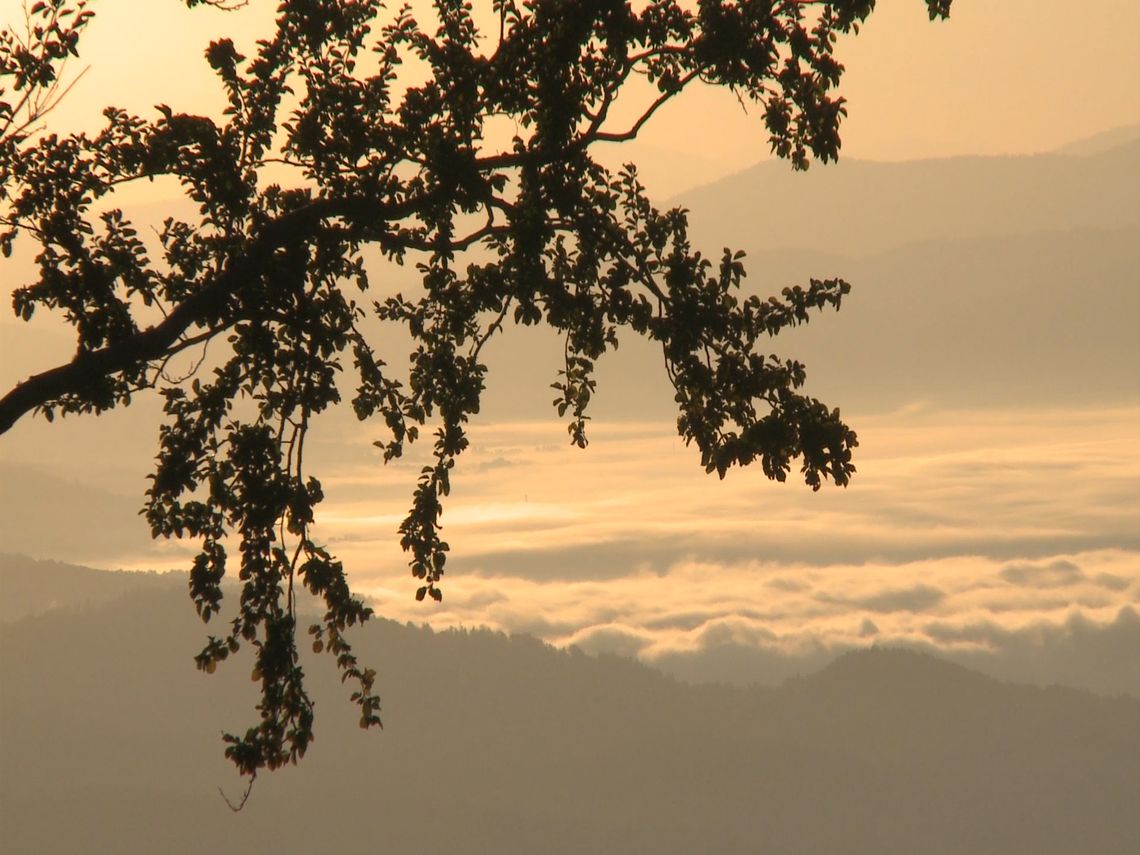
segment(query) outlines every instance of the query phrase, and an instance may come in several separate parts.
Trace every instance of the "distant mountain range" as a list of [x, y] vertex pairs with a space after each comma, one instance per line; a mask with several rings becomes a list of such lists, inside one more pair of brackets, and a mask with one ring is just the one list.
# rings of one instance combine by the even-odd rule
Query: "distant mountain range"
[[[819, 672], [770, 690], [686, 685], [630, 661], [555, 650], [531, 639], [480, 632], [437, 632], [377, 620], [355, 634], [359, 655], [379, 672], [385, 731], [361, 732], [328, 658], [305, 654], [305, 667], [318, 702], [317, 740], [298, 768], [261, 776], [243, 813], [231, 815], [216, 788], [236, 798], [242, 786], [222, 758], [218, 730], [244, 728], [256, 713], [247, 657], [226, 664], [211, 678], [195, 672], [191, 659], [207, 633], [178, 589], [133, 575], [132, 591], [79, 609], [57, 609], [0, 626], [0, 843], [10, 852], [165, 853], [269, 852], [518, 853], [915, 853], [1132, 855], [1140, 846], [1140, 816], [1135, 811], [1140, 772], [1140, 701], [1003, 683], [923, 654], [884, 648], [845, 655]], [[46, 586], [62, 581], [92, 591], [105, 583], [40, 565]]]
[[[844, 276], [855, 288], [838, 316], [820, 316], [805, 328], [781, 334], [771, 349], [808, 362], [810, 391], [851, 410], [888, 409], [920, 399], [960, 406], [1068, 404], [1140, 399], [1140, 128], [1137, 124], [1077, 141], [1055, 152], [1023, 156], [959, 157], [896, 162], [845, 160], [796, 173], [783, 161], [770, 160], [664, 202], [688, 208], [691, 244], [716, 261], [723, 247], [747, 251], [745, 291], [767, 296], [812, 277]], [[562, 343], [545, 329], [516, 328], [488, 343], [491, 368], [482, 419], [546, 418], [551, 414], [549, 387], [561, 363]], [[607, 418], [672, 417], [673, 403], [658, 349], [627, 336], [621, 351], [602, 358], [594, 414]], [[34, 365], [50, 365], [73, 347], [66, 339], [46, 334], [20, 347], [40, 349]], [[390, 273], [402, 286], [414, 287], [414, 270], [399, 267]], [[382, 354], [395, 366], [404, 355], [396, 345]], [[25, 363], [0, 349], [0, 367]]]
[[[964, 157], [891, 163], [847, 160], [795, 174], [784, 162], [769, 161], [669, 200], [688, 209], [691, 243], [716, 262], [724, 246], [747, 251], [744, 292], [767, 296], [811, 278], [843, 277], [854, 290], [837, 315], [828, 312], [772, 341], [772, 351], [808, 364], [808, 391], [849, 411], [886, 411], [918, 400], [958, 407], [1051, 406], [1140, 400], [1140, 130], [1128, 127], [1049, 154], [1012, 157]], [[562, 344], [544, 330], [513, 330], [490, 343], [486, 417], [543, 417], [549, 412], [547, 388], [559, 365]], [[599, 418], [671, 417], [675, 412], [659, 349], [628, 336], [620, 350], [601, 359], [594, 413]]]
[[1075, 140], [1058, 149], [1059, 153], [1074, 155], [1086, 155], [1095, 154], [1140, 140], [1140, 124], [1132, 124], [1117, 127], [1088, 137]]
[[0, 552], [0, 625], [54, 611], [71, 612], [103, 605], [129, 594], [155, 589], [187, 591], [187, 574], [183, 572], [156, 573], [152, 572], [130, 573], [101, 570], [54, 561], [39, 561], [22, 555]]
[[853, 257], [869, 255], [916, 242], [986, 238], [1074, 229], [1140, 227], [1140, 134], [1121, 133], [1084, 140], [1067, 150], [1028, 156], [973, 156], [890, 162], [843, 159], [796, 174], [782, 161], [767, 161], [669, 201], [688, 209], [694, 246], [716, 254], [725, 246], [753, 253], [791, 249]]
[[[1140, 401], [1140, 125], [1074, 143], [1055, 153], [1015, 157], [966, 157], [891, 163], [845, 160], [796, 174], [784, 162], [766, 162], [672, 200], [689, 208], [693, 244], [715, 259], [725, 246], [747, 250], [745, 292], [767, 296], [810, 278], [845, 277], [854, 287], [840, 312], [816, 315], [808, 326], [786, 331], [765, 348], [808, 365], [807, 392], [853, 416], [921, 403], [949, 408], [1112, 406]], [[116, 471], [60, 489], [76, 477], [66, 453], [109, 471], [116, 463], [108, 448], [152, 448], [160, 414], [157, 400], [140, 396], [129, 413], [52, 425], [19, 425], [0, 447], [0, 503], [11, 510], [0, 523], [0, 535], [10, 551], [39, 552], [56, 497], [79, 515], [115, 516], [122, 523], [85, 526], [101, 533], [90, 543], [68, 541], [54, 557], [83, 561], [89, 545], [102, 555], [128, 522], [136, 538], [146, 535], [135, 514], [144, 484], [138, 465], [132, 462], [129, 481]], [[513, 328], [492, 340], [484, 351], [490, 365], [480, 422], [554, 418], [550, 387], [562, 363], [562, 343], [546, 329]], [[599, 420], [673, 420], [677, 414], [658, 346], [625, 335], [621, 349], [600, 359], [592, 415]], [[0, 338], [0, 374], [17, 380], [17, 366], [46, 367], [74, 348], [60, 335], [41, 336]], [[350, 431], [355, 423], [350, 411], [329, 414], [321, 430]], [[81, 493], [113, 484], [109, 501], [84, 501]], [[395, 367], [402, 361], [402, 345], [394, 344], [381, 353]], [[31, 362], [10, 348], [37, 349]], [[47, 461], [61, 458], [54, 473], [43, 471]]]

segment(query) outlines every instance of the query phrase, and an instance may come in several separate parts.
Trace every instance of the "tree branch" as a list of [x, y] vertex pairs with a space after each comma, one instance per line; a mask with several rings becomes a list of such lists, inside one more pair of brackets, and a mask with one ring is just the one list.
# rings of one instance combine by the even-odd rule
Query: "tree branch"
[[[339, 200], [320, 199], [286, 214], [271, 223], [255, 238], [246, 252], [231, 261], [213, 281], [175, 307], [163, 321], [122, 340], [94, 351], [81, 351], [69, 362], [33, 376], [13, 387], [0, 401], [0, 436], [26, 414], [69, 395], [79, 395], [111, 376], [165, 356], [187, 330], [204, 319], [228, 295], [238, 292], [243, 282], [260, 274], [262, 261], [274, 250], [308, 240], [320, 222], [335, 217], [399, 221], [432, 202], [434, 193], [402, 201], [381, 205], [365, 197]], [[228, 323], [215, 327], [215, 332], [221, 332], [242, 319], [231, 316]]]

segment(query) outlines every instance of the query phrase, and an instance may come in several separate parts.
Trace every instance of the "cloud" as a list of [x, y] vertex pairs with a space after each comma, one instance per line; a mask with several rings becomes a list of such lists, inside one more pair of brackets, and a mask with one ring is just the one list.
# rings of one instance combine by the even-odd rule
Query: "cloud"
[[1114, 592], [1120, 592], [1125, 590], [1133, 583], [1129, 579], [1109, 573], [1102, 573], [1095, 576], [1093, 580], [1096, 584]]
[[[935, 649], [955, 660], [1004, 679], [1074, 686], [1104, 693], [1140, 695], [1140, 616], [1134, 606], [1124, 606], [1108, 621], [1097, 621], [1082, 611], [1074, 610], [1061, 622], [1037, 621], [1013, 629], [991, 622], [979, 622], [959, 627], [940, 623], [930, 627], [929, 634]], [[946, 641], [971, 643], [963, 648], [947, 647]]]
[[518, 461], [510, 460], [502, 456], [498, 456], [494, 458], [477, 464], [476, 471], [484, 471], [521, 465]]
[[[892, 562], [902, 564], [955, 556], [982, 556], [1011, 565], [1009, 583], [1021, 564], [1045, 565], [1056, 555], [1106, 549], [1140, 550], [1140, 531], [1122, 508], [1140, 505], [1140, 457], [1133, 448], [1137, 408], [1009, 412], [941, 411], [926, 407], [878, 417], [852, 417], [860, 431], [859, 474], [848, 490], [825, 489], [816, 494], [796, 484], [774, 485], [753, 469], [734, 471], [722, 482], [699, 471], [695, 450], [681, 443], [668, 423], [609, 423], [596, 426], [587, 452], [541, 443], [542, 438], [562, 431], [555, 422], [473, 426], [471, 453], [459, 462], [442, 520], [453, 552], [454, 573], [569, 581], [613, 578], [645, 569], [660, 573], [682, 559], [718, 563], [761, 560], [822, 568], [837, 564]], [[319, 527], [331, 541], [342, 528], [390, 539], [405, 504], [390, 499], [395, 485], [407, 491], [418, 463], [392, 469], [344, 466], [356, 475], [351, 502], [338, 502], [334, 485]], [[360, 472], [369, 472], [378, 489], [374, 501], [365, 501]], [[502, 458], [518, 465], [480, 470]], [[772, 585], [798, 584], [786, 574]]]
[[882, 591], [866, 597], [847, 600], [839, 599], [823, 595], [819, 598], [823, 602], [838, 603], [881, 613], [904, 611], [920, 611], [928, 609], [943, 601], [946, 595], [942, 590], [926, 585], [920, 584], [907, 588]]
[[[544, 445], [543, 437], [562, 432], [558, 424], [520, 423], [476, 426], [445, 506], [442, 535], [451, 545], [442, 604], [418, 603], [396, 532], [420, 466], [416, 451], [389, 467], [379, 465], [360, 426], [345, 427], [341, 441], [315, 445], [313, 469], [321, 472], [328, 499], [320, 510], [317, 538], [334, 546], [356, 589], [372, 598], [379, 614], [399, 620], [533, 634], [555, 644], [635, 652], [646, 661], [710, 661], [711, 651], [732, 649], [731, 660], [744, 662], [750, 650], [802, 660], [807, 651], [865, 645], [869, 638], [964, 652], [1012, 646], [1014, 636], [969, 638], [965, 627], [989, 626], [1008, 633], [1028, 633], [1031, 625], [1060, 626], [1076, 611], [1100, 627], [1122, 610], [1140, 605], [1140, 533], [1130, 510], [1140, 504], [1140, 457], [1135, 448], [1136, 407], [1078, 411], [944, 412], [929, 407], [860, 419], [860, 473], [850, 489], [813, 492], [798, 485], [772, 485], [756, 470], [734, 472], [724, 481], [706, 477], [668, 424], [616, 423], [596, 429], [589, 451]], [[184, 567], [192, 544], [162, 543], [108, 553], [103, 566]], [[27, 490], [19, 511], [29, 518], [50, 511], [52, 497]], [[87, 512], [81, 503], [73, 509], [78, 527]], [[477, 469], [504, 458], [518, 464]]]
[[704, 648], [727, 645], [744, 645], [753, 646], [777, 640], [776, 633], [762, 622], [755, 620], [749, 620], [733, 614], [709, 620], [701, 625], [695, 637], [699, 646]]
[[[859, 648], [872, 641], [923, 648], [962, 659], [980, 655], [978, 667], [1013, 678], [1021, 667], [1026, 678], [1122, 692], [1138, 654], [1121, 633], [1102, 637], [1101, 628], [1127, 618], [1138, 605], [1137, 584], [1102, 586], [1098, 577], [1140, 581], [1140, 552], [1102, 550], [1055, 556], [1042, 562], [1017, 562], [1036, 569], [1048, 568], [1076, 579], [1069, 567], [1082, 568], [1080, 581], [1064, 587], [1036, 585], [1033, 572], [1022, 586], [1001, 576], [1011, 564], [974, 555], [898, 564], [871, 562], [822, 567], [754, 561], [720, 563], [688, 559], [663, 567], [592, 579], [538, 579], [516, 576], [459, 575], [450, 579], [442, 605], [423, 609], [396, 583], [386, 586], [377, 607], [380, 614], [400, 620], [427, 620], [434, 626], [485, 626], [505, 632], [533, 634], [553, 644], [635, 656], [692, 679], [702, 667], [722, 679], [745, 681], [757, 656], [768, 676], [795, 673], [802, 666], [824, 661], [816, 653]], [[1087, 654], [1097, 642], [1107, 664], [1098, 672]], [[1075, 644], [1080, 665], [1067, 664], [1063, 651]]]
[[649, 642], [646, 637], [628, 627], [617, 625], [607, 625], [588, 628], [572, 636], [570, 644], [586, 652], [593, 654], [605, 653], [635, 658]]
[[766, 584], [770, 588], [774, 590], [789, 592], [800, 592], [810, 588], [810, 583], [804, 579], [788, 577], [770, 579]]
[[668, 614], [661, 617], [651, 618], [644, 622], [645, 628], [652, 630], [671, 630], [690, 631], [703, 626], [712, 619], [718, 616], [716, 612], [708, 611], [686, 612]]
[[[1140, 550], [1140, 530], [1125, 509], [1140, 505], [1140, 457], [1134, 446], [1135, 406], [1075, 411], [946, 411], [926, 407], [877, 416], [852, 416], [860, 435], [859, 473], [849, 489], [812, 492], [801, 485], [770, 483], [755, 467], [733, 472], [722, 482], [701, 472], [695, 450], [684, 446], [669, 423], [609, 422], [595, 426], [587, 452], [546, 442], [563, 434], [557, 421], [472, 425], [470, 450], [460, 459], [442, 518], [445, 537], [452, 547], [449, 574], [573, 581], [610, 579], [647, 569], [659, 575], [682, 559], [717, 564], [764, 560], [798, 567], [888, 563], [905, 564], [956, 556], [981, 556], [1012, 565], [1048, 563], [1056, 555], [1108, 549]], [[315, 436], [307, 460], [322, 479], [327, 498], [318, 511], [317, 538], [336, 547], [352, 578], [367, 581], [403, 573], [407, 563], [395, 535], [428, 448], [416, 445], [402, 459], [384, 467], [370, 444], [376, 428], [329, 415]], [[60, 448], [52, 470], [85, 474], [90, 449], [73, 459], [68, 447]], [[147, 550], [125, 540], [117, 555], [108, 549], [103, 563], [116, 564]], [[51, 513], [51, 498], [33, 496], [20, 504], [32, 516]], [[150, 447], [143, 443], [133, 470], [136, 478], [150, 466]], [[797, 576], [769, 577], [772, 587], [799, 584]], [[74, 518], [77, 528], [96, 512], [78, 507]], [[116, 469], [130, 468], [114, 455]], [[111, 443], [111, 455], [126, 453]]]
[[[1014, 630], [987, 620], [958, 625], [940, 621], [926, 626], [924, 635], [894, 639], [877, 637], [877, 632], [866, 632], [876, 643], [925, 650], [1003, 680], [1081, 688], [1109, 695], [1140, 695], [1140, 614], [1128, 606], [1106, 621], [1096, 621], [1077, 611], [1058, 623], [1039, 621]], [[688, 650], [669, 650], [648, 661], [667, 672], [689, 681], [771, 685], [813, 672], [840, 653], [865, 647], [867, 639], [835, 642], [820, 638], [792, 647], [770, 643], [756, 645], [730, 642]], [[873, 630], [875, 625], [867, 619], [862, 629]]]
[[1085, 577], [1080, 568], [1069, 561], [1055, 561], [1047, 564], [1017, 563], [1008, 565], [1000, 570], [1000, 577], [1011, 584], [1044, 588], [1069, 586], [1083, 581]]

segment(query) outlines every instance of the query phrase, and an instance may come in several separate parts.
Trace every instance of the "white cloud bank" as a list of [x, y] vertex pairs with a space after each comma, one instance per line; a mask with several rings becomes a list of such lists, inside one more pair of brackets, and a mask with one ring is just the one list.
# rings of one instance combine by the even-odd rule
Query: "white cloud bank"
[[1069, 667], [1065, 681], [1107, 691], [1140, 691], [1140, 648], [1131, 647], [1140, 599], [1140, 457], [1136, 449], [1137, 408], [1086, 411], [932, 412], [917, 407], [887, 416], [854, 419], [860, 430], [859, 473], [850, 489], [812, 492], [801, 485], [768, 483], [758, 471], [736, 472], [723, 482], [700, 473], [693, 451], [674, 438], [668, 425], [625, 424], [598, 429], [587, 453], [545, 444], [558, 427], [517, 424], [479, 428], [443, 520], [454, 551], [442, 605], [424, 608], [410, 600], [411, 580], [392, 536], [400, 514], [375, 515], [375, 505], [362, 498], [370, 483], [388, 492], [407, 472], [375, 469], [365, 478], [360, 467], [330, 481], [325, 533], [385, 616], [437, 625], [482, 625], [599, 651], [636, 655], [690, 676], [764, 680], [809, 666], [819, 655], [872, 642], [930, 646], [1009, 677], [1005, 663], [1028, 661], [1097, 634], [1128, 642], [1109, 668]]
[[[772, 484], [757, 470], [734, 471], [724, 482], [705, 475], [669, 424], [612, 423], [596, 427], [588, 451], [569, 448], [558, 423], [475, 425], [472, 448], [459, 465], [443, 518], [444, 536], [452, 545], [442, 604], [417, 603], [396, 532], [422, 462], [416, 455], [386, 468], [373, 456], [366, 427], [314, 435], [310, 456], [328, 494], [318, 533], [347, 566], [352, 582], [387, 617], [444, 626], [484, 626], [593, 650], [635, 655], [689, 677], [769, 680], [806, 668], [835, 650], [872, 643], [903, 643], [935, 648], [1007, 676], [1033, 673], [1031, 659], [1080, 662], [1037, 675], [1110, 691], [1140, 691], [1140, 646], [1132, 643], [1140, 599], [1140, 407], [1091, 410], [937, 411], [917, 406], [886, 416], [850, 418], [859, 431], [858, 474], [849, 489], [812, 492], [801, 484]], [[185, 567], [193, 546], [135, 538], [114, 550], [106, 512], [98, 520], [103, 540], [85, 535], [78, 507], [70, 533], [76, 548], [104, 541], [103, 566], [147, 568]], [[24, 515], [28, 533], [37, 514], [34, 491], [24, 491], [8, 502]], [[1104, 668], [1083, 652], [1115, 638]], [[14, 552], [25, 529], [12, 526], [4, 538]]]

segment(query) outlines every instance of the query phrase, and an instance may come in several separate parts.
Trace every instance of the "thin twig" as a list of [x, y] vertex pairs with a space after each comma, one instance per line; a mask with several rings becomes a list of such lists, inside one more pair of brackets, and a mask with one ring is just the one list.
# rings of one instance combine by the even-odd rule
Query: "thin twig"
[[251, 793], [256, 777], [255, 772], [250, 779], [241, 798], [236, 805], [230, 800], [220, 785], [217, 790], [230, 810], [236, 813], [241, 811], [244, 807]]

